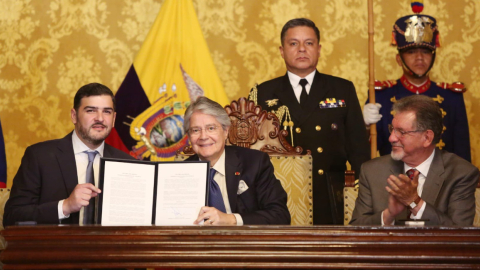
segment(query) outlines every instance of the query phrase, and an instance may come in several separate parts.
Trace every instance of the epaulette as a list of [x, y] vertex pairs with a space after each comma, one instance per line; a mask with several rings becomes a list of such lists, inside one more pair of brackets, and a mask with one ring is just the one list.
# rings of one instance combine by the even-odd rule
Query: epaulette
[[453, 92], [460, 93], [464, 93], [468, 90], [462, 82], [454, 82], [451, 84], [450, 84], [443, 82], [438, 82], [437, 85], [438, 86], [441, 88], [450, 90]]
[[382, 81], [375, 80], [375, 82], [374, 87], [376, 91], [380, 91], [393, 86], [397, 84], [397, 82], [396, 80], [392, 80]]

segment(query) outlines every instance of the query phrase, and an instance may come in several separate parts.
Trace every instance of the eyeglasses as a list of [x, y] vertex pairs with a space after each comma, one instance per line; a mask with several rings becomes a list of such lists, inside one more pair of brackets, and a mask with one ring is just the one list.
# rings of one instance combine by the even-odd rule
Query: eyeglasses
[[208, 134], [210, 135], [215, 134], [220, 126], [214, 125], [208, 125], [203, 128], [197, 127], [193, 127], [188, 130], [189, 134], [192, 136], [199, 136], [203, 130]]
[[394, 132], [396, 137], [398, 138], [402, 138], [407, 134], [411, 133], [422, 132], [426, 130], [421, 130], [405, 131], [394, 128], [391, 124], [388, 127], [390, 133]]

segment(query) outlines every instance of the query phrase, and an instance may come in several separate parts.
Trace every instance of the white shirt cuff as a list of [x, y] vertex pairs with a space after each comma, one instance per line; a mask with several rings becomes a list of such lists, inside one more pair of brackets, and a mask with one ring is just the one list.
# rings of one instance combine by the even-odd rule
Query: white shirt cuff
[[62, 220], [70, 217], [70, 215], [65, 216], [63, 213], [63, 204], [64, 200], [60, 200], [58, 204], [58, 216], [59, 220]]
[[237, 223], [236, 225], [239, 226], [245, 225], [243, 223], [243, 221], [242, 217], [238, 214], [234, 213], [233, 215], [235, 216]]
[[[382, 210], [381, 217], [381, 225], [384, 226], [385, 226], [383, 219], [384, 210], [383, 212]], [[391, 224], [387, 224], [390, 225], [394, 225], [395, 221], [394, 219]]]

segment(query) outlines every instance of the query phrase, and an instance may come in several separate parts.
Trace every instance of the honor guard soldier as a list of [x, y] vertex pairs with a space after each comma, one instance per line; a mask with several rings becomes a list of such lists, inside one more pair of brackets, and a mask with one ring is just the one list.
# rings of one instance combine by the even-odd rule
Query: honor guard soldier
[[291, 20], [284, 25], [281, 34], [281, 40], [280, 53], [286, 64], [287, 72], [284, 76], [265, 82], [253, 88], [250, 94], [250, 98], [267, 111], [274, 112], [289, 132], [288, 140], [294, 146], [301, 146], [305, 152], [310, 149], [313, 160], [313, 218], [314, 224], [343, 224], [343, 196], [344, 178], [347, 159], [358, 177], [362, 163], [370, 159], [370, 152], [366, 130], [363, 123], [361, 109], [353, 83], [344, 79], [320, 73], [316, 69], [321, 47], [319, 30], [311, 20], [303, 18]]
[[436, 145], [438, 149], [454, 153], [471, 162], [469, 130], [463, 94], [466, 90], [463, 84], [458, 82], [450, 84], [446, 83], [436, 83], [430, 80], [429, 72], [433, 65], [436, 57], [436, 50], [439, 45], [439, 34], [436, 19], [431, 16], [419, 14], [423, 9], [423, 4], [418, 1], [412, 1], [412, 8], [415, 14], [399, 18], [393, 27], [392, 38], [392, 45], [397, 46], [398, 52], [396, 60], [403, 70], [403, 76], [396, 81], [376, 82], [376, 104], [367, 103], [363, 109], [365, 125], [377, 123], [377, 142], [380, 155], [390, 154], [392, 147], [388, 140], [390, 135], [389, 126], [393, 118], [392, 105], [403, 97], [413, 95], [425, 95], [430, 97], [439, 104], [442, 110], [444, 127], [441, 139]]

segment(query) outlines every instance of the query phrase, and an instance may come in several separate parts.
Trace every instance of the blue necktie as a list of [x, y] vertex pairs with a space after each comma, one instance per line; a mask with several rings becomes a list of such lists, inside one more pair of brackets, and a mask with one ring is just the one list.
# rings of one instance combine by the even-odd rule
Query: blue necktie
[[[86, 183], [92, 183], [94, 186], [95, 184], [93, 166], [94, 160], [98, 152], [96, 151], [93, 152], [83, 151], [88, 154], [88, 163], [86, 171]], [[83, 224], [94, 224], [95, 206], [95, 198], [91, 198], [88, 206], [84, 208], [84, 215]]]
[[209, 188], [209, 196], [208, 203], [210, 207], [214, 207], [218, 210], [222, 212], [226, 213], [226, 210], [221, 191], [219, 186], [215, 180], [214, 179], [215, 173], [216, 175], [216, 170], [212, 168], [210, 168], [209, 181], [210, 181]]

